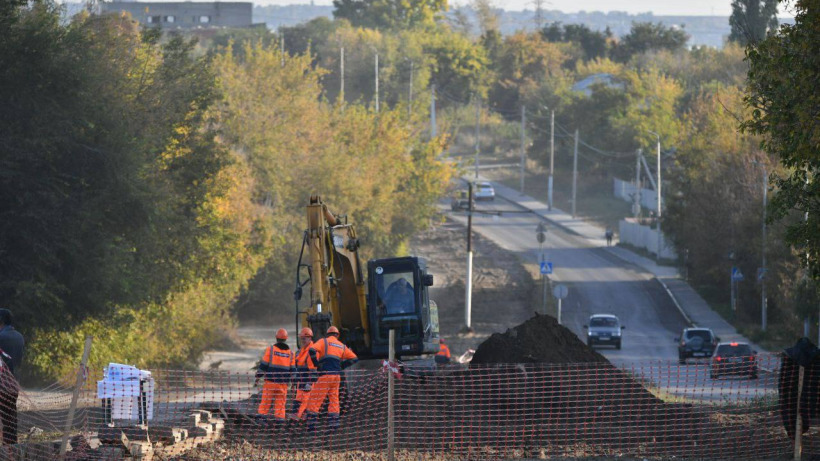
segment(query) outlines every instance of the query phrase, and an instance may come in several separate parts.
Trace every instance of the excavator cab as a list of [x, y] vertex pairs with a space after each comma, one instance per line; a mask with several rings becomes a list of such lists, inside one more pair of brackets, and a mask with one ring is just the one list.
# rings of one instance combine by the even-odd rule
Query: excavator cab
[[402, 257], [379, 259], [368, 261], [368, 313], [371, 330], [371, 354], [375, 357], [387, 357], [389, 348], [388, 334], [391, 328], [396, 330], [397, 354], [401, 356], [431, 354], [438, 352], [439, 336], [438, 313], [436, 303], [429, 300], [429, 287], [433, 285], [433, 275], [427, 273], [426, 260], [418, 257]]

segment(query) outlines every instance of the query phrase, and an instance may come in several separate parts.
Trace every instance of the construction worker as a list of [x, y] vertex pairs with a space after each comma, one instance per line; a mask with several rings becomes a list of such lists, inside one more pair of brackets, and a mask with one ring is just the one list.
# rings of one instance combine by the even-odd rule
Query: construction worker
[[286, 422], [286, 403], [288, 386], [291, 381], [295, 366], [295, 356], [286, 343], [288, 336], [286, 329], [279, 329], [276, 333], [276, 344], [269, 346], [265, 352], [256, 372], [256, 381], [263, 377], [264, 381], [261, 400], [257, 410], [260, 415], [268, 415], [272, 405], [275, 422]]
[[303, 327], [299, 334], [300, 348], [296, 354], [296, 375], [294, 381], [296, 388], [296, 395], [292, 411], [294, 419], [300, 419], [306, 410], [308, 403], [308, 397], [313, 384], [317, 378], [317, 366], [310, 359], [309, 350], [313, 343], [313, 333], [311, 328]]
[[318, 367], [318, 378], [312, 387], [308, 400], [307, 412], [308, 430], [313, 431], [318, 418], [318, 414], [325, 399], [328, 398], [328, 423], [331, 430], [338, 429], [340, 422], [340, 414], [339, 391], [342, 370], [354, 364], [358, 361], [357, 355], [339, 340], [339, 330], [334, 326], [330, 326], [326, 333], [326, 337], [314, 343], [309, 349], [309, 357]]
[[440, 347], [440, 351], [436, 354], [435, 359], [435, 364], [442, 365], [450, 363], [451, 355], [450, 350], [443, 339], [439, 339]]

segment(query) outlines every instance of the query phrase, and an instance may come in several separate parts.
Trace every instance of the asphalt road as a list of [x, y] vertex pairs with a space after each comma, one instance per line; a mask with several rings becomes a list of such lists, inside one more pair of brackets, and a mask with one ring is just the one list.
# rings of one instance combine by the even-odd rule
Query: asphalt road
[[[677, 367], [677, 345], [674, 339], [687, 326], [683, 317], [652, 275], [639, 267], [624, 261], [602, 248], [593, 246], [587, 240], [549, 224], [543, 248], [544, 259], [553, 263], [552, 285], [560, 283], [568, 287], [569, 295], [562, 303], [562, 324], [586, 341], [586, 332], [583, 328], [591, 314], [606, 313], [617, 315], [626, 328], [623, 332], [621, 351], [608, 346], [597, 349], [614, 364], [644, 375], [647, 379], [667, 391], [692, 398], [721, 399], [768, 393], [775, 387], [773, 375], [763, 373], [758, 381], [730, 379], [710, 380], [708, 370], [708, 359]], [[504, 249], [518, 253], [526, 262], [537, 263], [542, 259], [536, 236], [536, 228], [540, 220], [507, 200], [498, 197], [493, 201], [477, 202], [477, 210], [501, 212], [501, 216], [477, 213], [473, 216], [473, 231], [492, 241]], [[452, 218], [466, 225], [466, 212], [449, 212]], [[449, 202], [444, 206], [449, 211]]]

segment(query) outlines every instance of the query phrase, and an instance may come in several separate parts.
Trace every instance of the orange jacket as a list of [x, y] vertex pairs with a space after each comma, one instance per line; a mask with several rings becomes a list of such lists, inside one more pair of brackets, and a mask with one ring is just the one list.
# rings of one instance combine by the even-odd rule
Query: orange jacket
[[313, 383], [317, 377], [317, 366], [310, 359], [309, 350], [314, 343], [312, 341], [305, 345], [296, 353], [295, 364], [296, 375], [294, 381], [301, 386], [302, 385]]
[[309, 350], [310, 357], [314, 364], [318, 363], [318, 368], [321, 374], [340, 374], [341, 370], [349, 366], [358, 361], [357, 355], [334, 336], [329, 336], [313, 343]]
[[440, 349], [435, 358], [435, 363], [447, 363], [450, 361], [451, 355], [449, 348], [446, 344], [439, 344]]
[[276, 383], [290, 383], [295, 368], [295, 356], [286, 343], [277, 343], [266, 348], [263, 358], [258, 367], [256, 377], [263, 377], [268, 381]]

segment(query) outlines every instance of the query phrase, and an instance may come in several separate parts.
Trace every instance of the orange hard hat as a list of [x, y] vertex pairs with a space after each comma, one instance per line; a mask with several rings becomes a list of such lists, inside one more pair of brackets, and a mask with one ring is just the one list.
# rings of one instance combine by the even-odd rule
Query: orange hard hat
[[299, 335], [301, 337], [313, 337], [313, 334], [312, 329], [308, 327], [304, 327], [300, 330]]
[[277, 340], [286, 340], [288, 339], [288, 335], [287, 331], [283, 328], [281, 328], [276, 332], [276, 336], [275, 336]]
[[327, 329], [326, 334], [327, 335], [337, 335], [337, 337], [340, 333], [337, 327], [333, 326], [331, 326]]

